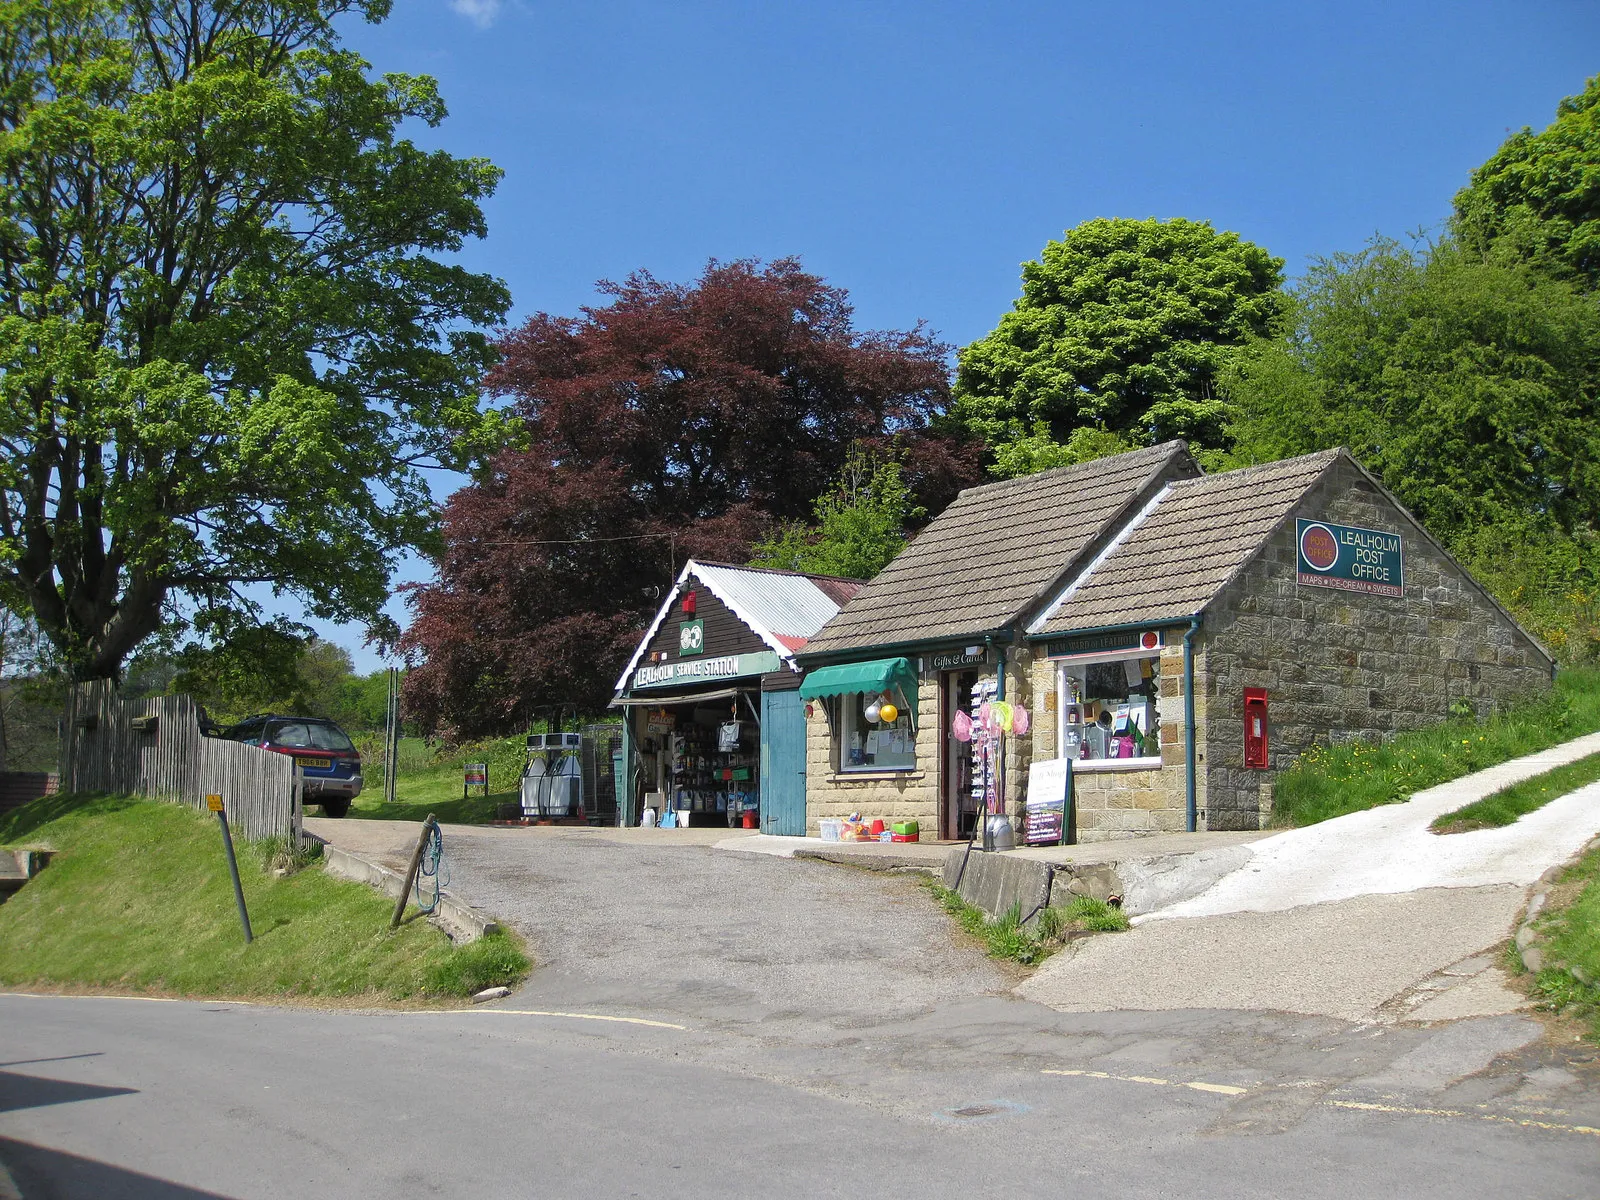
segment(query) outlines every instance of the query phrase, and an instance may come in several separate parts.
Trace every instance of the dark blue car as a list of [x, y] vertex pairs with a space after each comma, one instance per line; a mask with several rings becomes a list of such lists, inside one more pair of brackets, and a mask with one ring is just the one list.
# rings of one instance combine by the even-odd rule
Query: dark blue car
[[302, 776], [305, 803], [319, 803], [328, 817], [341, 817], [347, 814], [352, 800], [363, 788], [361, 756], [351, 741], [334, 721], [321, 718], [266, 714], [248, 718], [228, 730], [223, 737], [275, 752], [293, 756]]

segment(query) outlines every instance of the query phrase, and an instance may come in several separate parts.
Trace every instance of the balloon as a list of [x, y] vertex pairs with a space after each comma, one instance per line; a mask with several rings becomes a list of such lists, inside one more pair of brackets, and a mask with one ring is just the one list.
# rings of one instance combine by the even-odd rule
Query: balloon
[[952, 736], [957, 740], [963, 742], [970, 742], [972, 738], [972, 722], [970, 717], [964, 710], [956, 713], [952, 723]]
[[883, 722], [892, 724], [897, 718], [899, 711], [897, 707], [892, 703], [883, 703], [880, 709], [880, 718]]
[[1014, 707], [1013, 716], [1013, 733], [1019, 737], [1027, 735], [1031, 724], [1031, 719], [1025, 707], [1019, 705]]
[[864, 715], [869, 722], [875, 722], [879, 720], [881, 713], [881, 709], [880, 702], [875, 698], [864, 707]]

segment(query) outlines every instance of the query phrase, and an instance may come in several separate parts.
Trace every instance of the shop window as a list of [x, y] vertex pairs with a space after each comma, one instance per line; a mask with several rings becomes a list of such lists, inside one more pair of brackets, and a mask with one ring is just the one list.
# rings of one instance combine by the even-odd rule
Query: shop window
[[1057, 685], [1058, 731], [1061, 756], [1075, 759], [1079, 769], [1113, 769], [1117, 767], [1156, 767], [1161, 765], [1160, 661], [1158, 656], [1143, 657], [1124, 654], [1103, 658], [1058, 663]]
[[898, 696], [890, 698], [898, 710], [894, 721], [870, 720], [867, 710], [876, 696], [848, 693], [838, 697], [839, 719], [836, 732], [839, 770], [845, 772], [914, 770], [916, 765], [916, 737], [910, 718]]

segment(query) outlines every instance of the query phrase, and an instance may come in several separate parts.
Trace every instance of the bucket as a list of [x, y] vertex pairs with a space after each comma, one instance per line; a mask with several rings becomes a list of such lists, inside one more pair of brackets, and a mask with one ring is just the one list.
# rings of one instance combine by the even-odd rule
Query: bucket
[[741, 824], [744, 829], [754, 829], [758, 827], [758, 813], [754, 810], [746, 810], [741, 815]]

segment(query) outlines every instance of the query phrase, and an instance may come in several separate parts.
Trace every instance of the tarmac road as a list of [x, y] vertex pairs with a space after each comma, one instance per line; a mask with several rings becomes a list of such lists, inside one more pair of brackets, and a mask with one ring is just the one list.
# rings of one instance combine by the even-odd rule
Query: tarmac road
[[[500, 1005], [458, 1013], [349, 1012], [218, 1004], [0, 996], [0, 1151], [27, 1197], [191, 1197], [810, 1196], [1365, 1197], [1586, 1197], [1600, 1174], [1600, 1065], [1590, 1044], [1549, 1038], [1537, 1020], [1518, 1014], [1439, 1023], [1353, 1021], [1268, 1010], [1220, 1012], [1185, 999], [1185, 974], [1145, 975], [1148, 994], [1192, 1005], [1164, 1011], [1062, 1011], [1015, 996], [1013, 977], [960, 937], [913, 879], [826, 864], [715, 851], [695, 840], [560, 830], [445, 831], [456, 893], [495, 911], [528, 935], [540, 965], [528, 985]], [[366, 839], [369, 854], [404, 853], [408, 830], [362, 822], [326, 822]]]
[[[27, 1199], [352, 1198], [863, 1196], [933, 1200], [979, 1196], [1170, 1197], [1591, 1197], [1600, 1159], [1600, 1136], [1530, 1095], [1572, 1065], [1522, 1066], [1524, 1101], [1516, 1113], [1482, 1110], [1456, 1085], [1455, 1105], [1420, 1106], [1399, 1098], [1409, 1087], [1437, 1093], [1441, 1080], [1528, 1036], [1519, 1018], [1452, 1026], [1439, 1038], [1389, 1043], [1383, 1030], [1344, 1037], [1334, 1024], [1275, 1019], [1257, 1025], [1216, 1014], [1129, 1014], [1083, 1019], [1058, 1031], [1056, 1052], [1041, 1069], [1027, 1048], [1038, 1033], [1034, 1005], [944, 1007], [907, 1027], [925, 1059], [885, 1073], [862, 1043], [777, 1048], [788, 1081], [728, 1069], [706, 1053], [720, 1037], [716, 1027], [672, 1028], [509, 1013], [360, 1013], [106, 999], [0, 997], [0, 1147]], [[1203, 1046], [1254, 1042], [1278, 1045], [1280, 1078], [1269, 1081], [1228, 1055], [1166, 1077], [1155, 1069]], [[1337, 1086], [1334, 1075], [1367, 1070], [1368, 1087]]]

